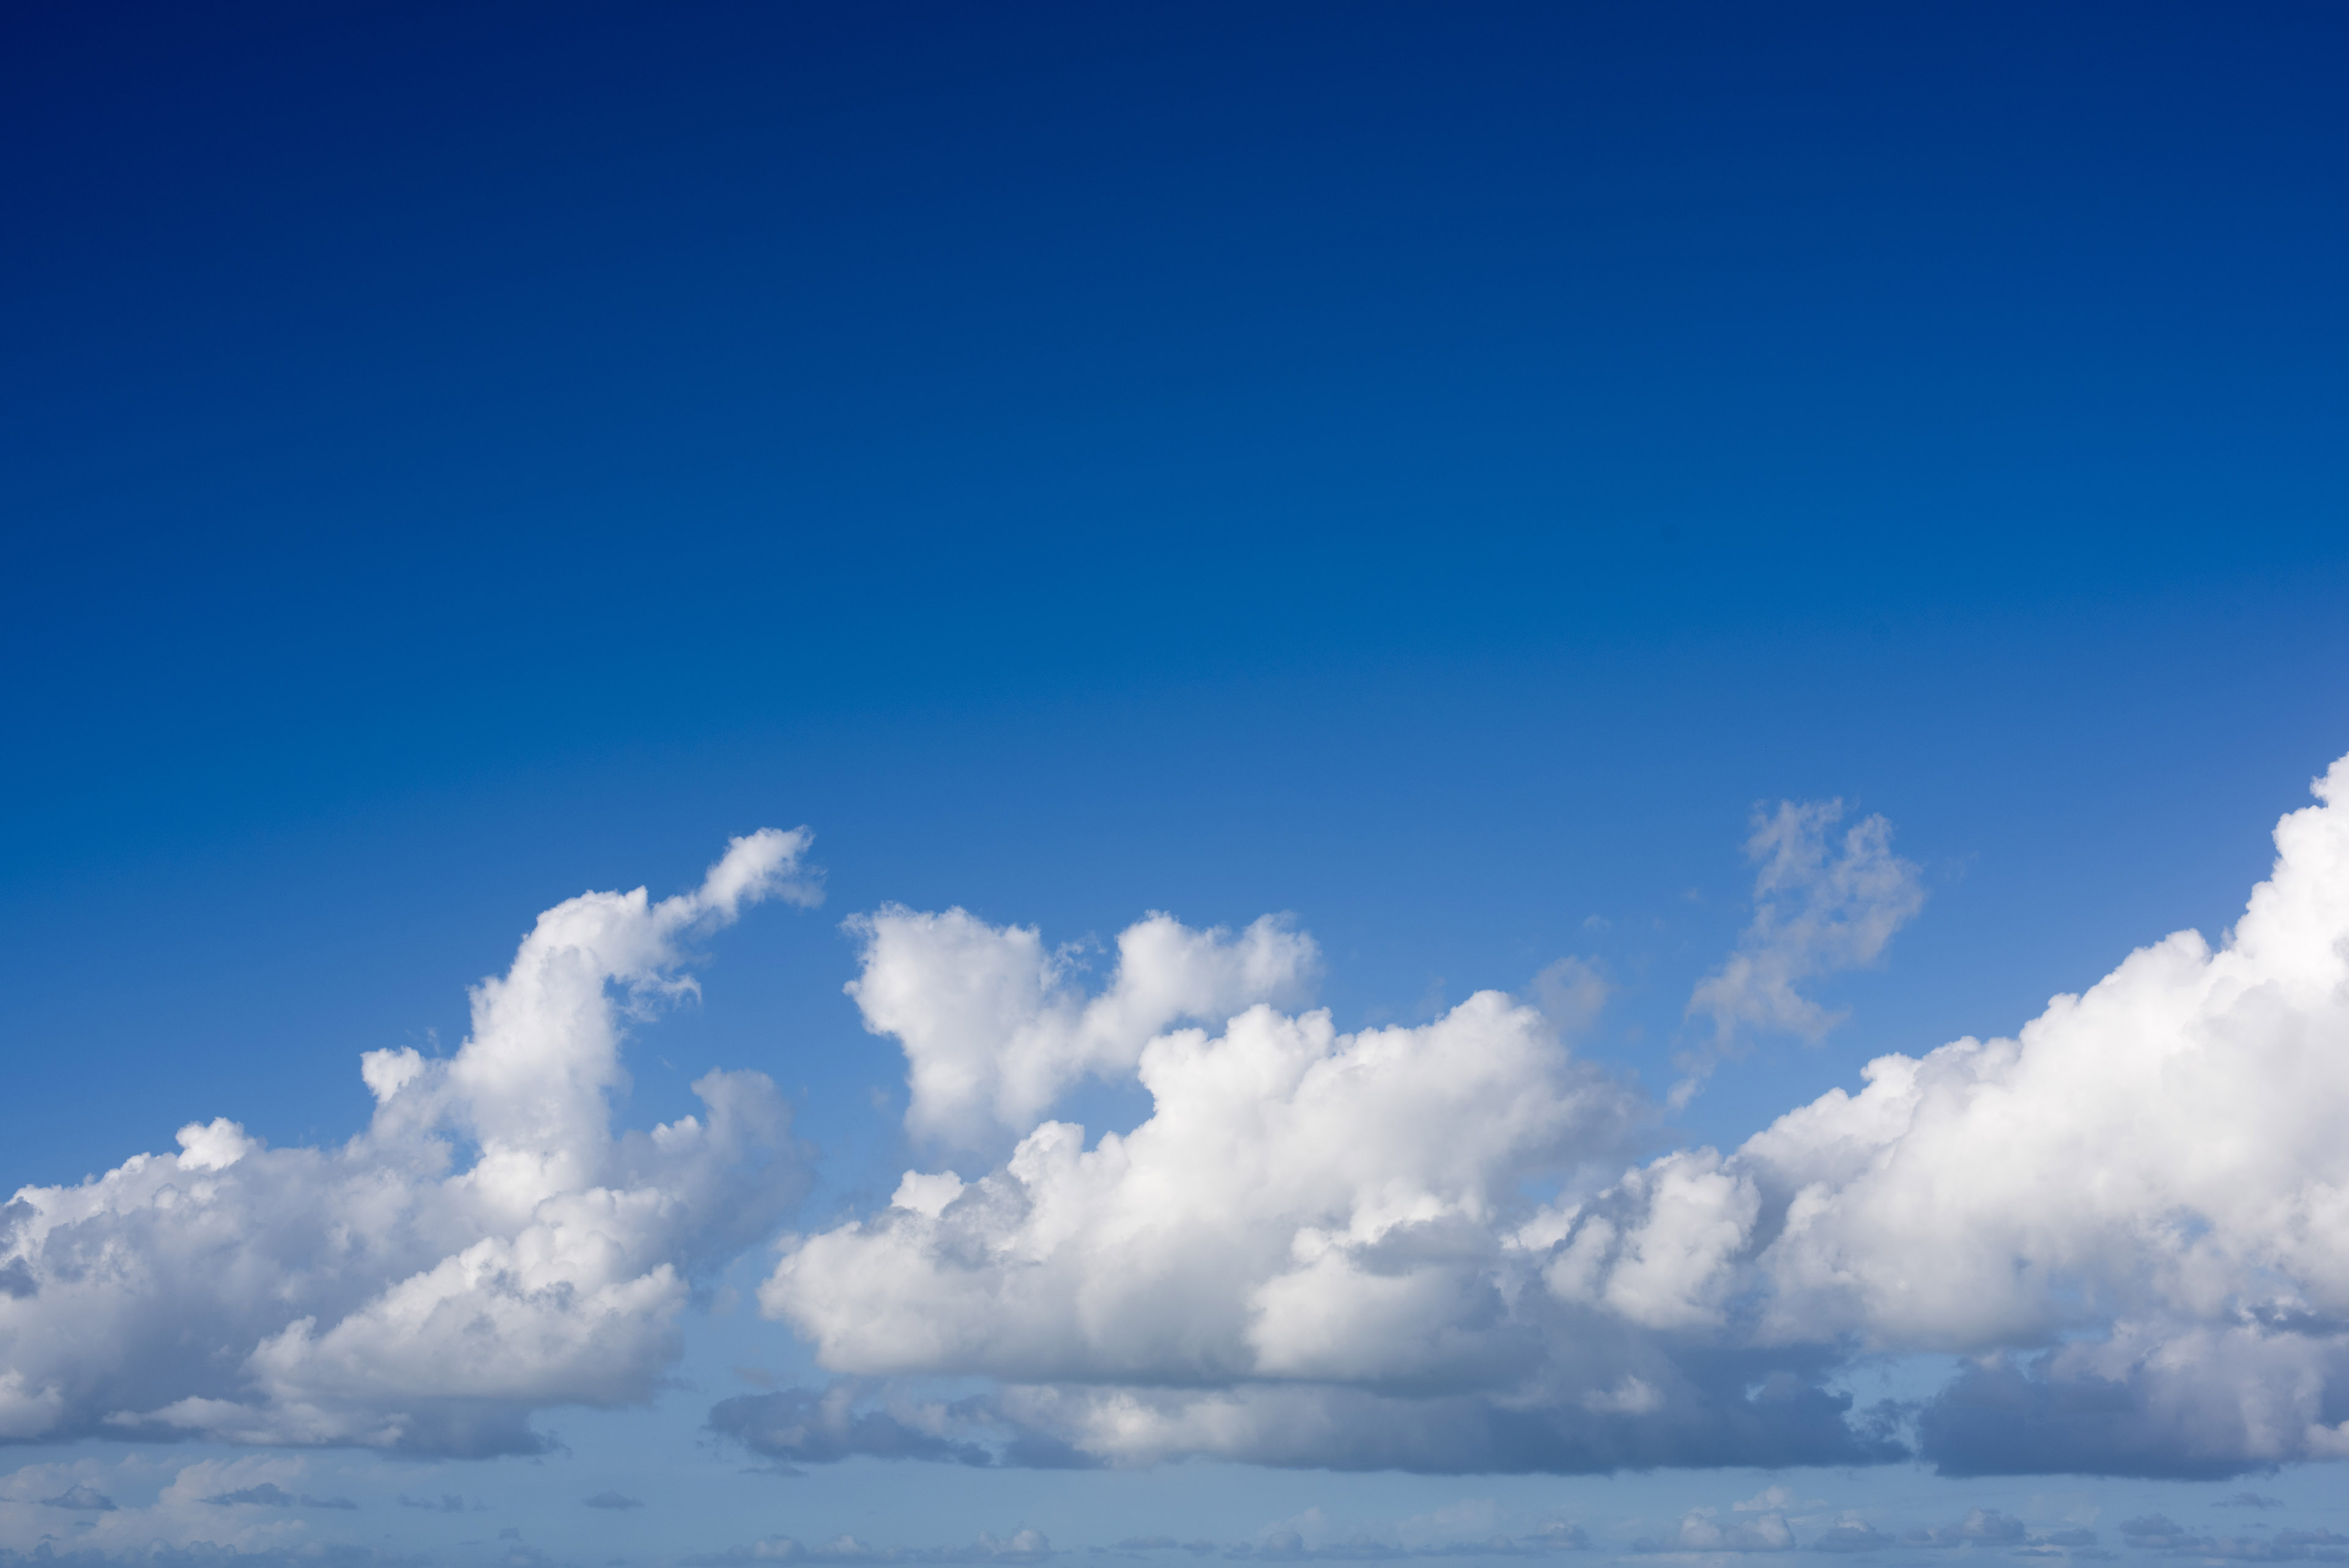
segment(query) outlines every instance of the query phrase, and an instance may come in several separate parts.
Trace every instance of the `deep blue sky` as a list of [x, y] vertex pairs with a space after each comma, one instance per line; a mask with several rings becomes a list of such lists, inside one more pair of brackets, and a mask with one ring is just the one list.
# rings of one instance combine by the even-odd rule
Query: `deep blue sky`
[[2267, 831], [2349, 737], [2349, 23], [2331, 5], [16, 5], [0, 25], [0, 906], [3, 1186], [74, 1179], [220, 1114], [281, 1143], [344, 1137], [364, 1120], [357, 1052], [463, 1034], [465, 984], [502, 968], [535, 911], [585, 888], [688, 886], [730, 833], [811, 823], [832, 896], [814, 916], [764, 911], [713, 948], [705, 996], [636, 1055], [639, 1121], [673, 1114], [708, 1064], [761, 1064], [804, 1097], [802, 1130], [827, 1150], [817, 1213], [894, 1181], [896, 1056], [856, 1026], [838, 919], [891, 899], [1103, 938], [1154, 907], [1202, 925], [1288, 909], [1323, 940], [1340, 1023], [1414, 1018], [1578, 951], [1625, 986], [1599, 1057], [1661, 1089], [1686, 996], [1744, 919], [1746, 815], [1758, 802], [1836, 796], [1890, 818], [1930, 898], [1882, 970], [1836, 982], [1854, 1018], [1819, 1050], [1776, 1044], [1730, 1066], [1682, 1119], [1692, 1137], [1733, 1141], [1882, 1052], [2006, 1030], [2170, 929], [2225, 926], [2268, 863]]

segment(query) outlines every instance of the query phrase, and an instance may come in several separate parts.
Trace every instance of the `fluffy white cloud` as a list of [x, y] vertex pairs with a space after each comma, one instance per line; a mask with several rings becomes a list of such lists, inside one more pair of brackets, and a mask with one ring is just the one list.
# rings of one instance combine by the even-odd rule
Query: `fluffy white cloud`
[[531, 1449], [531, 1412], [560, 1404], [611, 1405], [646, 1398], [676, 1352], [676, 1322], [694, 1272], [762, 1236], [802, 1185], [780, 1096], [756, 1073], [710, 1073], [694, 1085], [707, 1109], [644, 1133], [613, 1134], [609, 1095], [622, 1084], [622, 1017], [691, 989], [680, 945], [767, 896], [810, 903], [817, 895], [800, 869], [809, 836], [767, 830], [734, 841], [698, 890], [655, 903], [644, 892], [584, 894], [542, 914], [507, 973], [474, 989], [471, 1034], [453, 1057], [433, 1062], [410, 1050], [367, 1053], [362, 1075], [378, 1102], [369, 1127], [340, 1148], [270, 1148], [226, 1118], [181, 1128], [177, 1154], [140, 1155], [81, 1186], [22, 1189], [0, 1214], [0, 1438], [190, 1433], [243, 1443], [350, 1444], [454, 1453]]
[[992, 927], [957, 908], [937, 915], [891, 906], [849, 923], [864, 944], [862, 974], [848, 986], [871, 1032], [896, 1036], [905, 1054], [911, 1096], [906, 1122], [916, 1133], [968, 1147], [982, 1147], [1002, 1130], [1025, 1131], [1079, 1078], [1131, 1073], [1146, 1042], [1178, 1021], [1219, 1022], [1258, 1002], [1292, 1006], [1307, 998], [1319, 963], [1315, 944], [1275, 917], [1261, 918], [1241, 932], [1190, 929], [1165, 914], [1153, 914], [1119, 935], [1117, 967], [1103, 991], [1088, 999], [1078, 987], [1079, 955], [1073, 949], [1046, 950], [1036, 928]]
[[[1339, 1033], [1325, 1012], [1291, 1016], [1257, 1004], [1211, 1032], [1184, 1029], [1149, 1041], [1134, 1068], [1154, 1107], [1142, 1126], [1091, 1143], [1074, 1124], [1045, 1121], [992, 1173], [909, 1172], [885, 1212], [789, 1243], [761, 1303], [814, 1343], [824, 1365], [855, 1375], [985, 1374], [1007, 1386], [923, 1428], [939, 1447], [1001, 1442], [1010, 1462], [1140, 1462], [1198, 1452], [1263, 1462], [1457, 1469], [1592, 1469], [1703, 1452], [1722, 1462], [1874, 1458], [1881, 1447], [1852, 1435], [1837, 1400], [1792, 1370], [1804, 1356], [1690, 1368], [1651, 1326], [1713, 1324], [1719, 1225], [1694, 1224], [1674, 1245], [1649, 1237], [1646, 1275], [1626, 1270], [1619, 1294], [1637, 1303], [1639, 1321], [1556, 1296], [1541, 1282], [1557, 1235], [1526, 1232], [1528, 1185], [1599, 1179], [1618, 1165], [1640, 1102], [1567, 1051], [1551, 1019], [1499, 993], [1481, 992], [1430, 1025]], [[718, 1427], [785, 1460], [833, 1458], [847, 1416], [800, 1436], [818, 1397], [797, 1392], [722, 1406]], [[864, 1452], [905, 1443], [895, 1428], [875, 1425]], [[1702, 1190], [1723, 1179], [1692, 1164], [1684, 1180]]]
[[[1893, 1055], [1870, 1063], [1857, 1096], [1837, 1090], [1782, 1118], [1719, 1167], [1728, 1182], [1702, 1198], [1711, 1223], [1735, 1237], [1710, 1274], [1754, 1303], [1744, 1334], [1759, 1345], [1849, 1339], [1869, 1351], [1961, 1351], [1982, 1358], [1922, 1414], [1926, 1450], [1958, 1473], [2068, 1468], [2195, 1476], [2349, 1451], [2349, 758], [2315, 784], [2320, 802], [2282, 820], [2276, 865], [2222, 948], [2185, 931], [2137, 952], [2084, 995], [2058, 997], [2013, 1040], [1961, 1040], [1921, 1059]], [[1659, 1229], [1682, 1236], [1698, 1221], [1630, 1184], [1619, 1195], [1630, 1215], [1578, 1217], [1560, 1256], [1590, 1248], [1576, 1288], [1611, 1295], [1622, 1270], [1646, 1267], [1642, 1240]]]
[[[1606, 1468], [1616, 1464], [1847, 1462], [1902, 1453], [1905, 1430], [1945, 1469], [2207, 1475], [2349, 1453], [2349, 758], [2278, 828], [2276, 869], [2220, 949], [2189, 931], [2138, 951], [2084, 995], [2058, 997], [2016, 1036], [1871, 1063], [1860, 1093], [1830, 1092], [1732, 1151], [1677, 1150], [1592, 1191], [1575, 1173], [1608, 1155], [1640, 1106], [1568, 1055], [1538, 1012], [1485, 992], [1427, 1027], [1338, 1033], [1326, 1015], [1251, 1007], [1220, 1027], [1157, 1034], [1133, 1058], [1154, 1114], [1123, 1136], [1045, 1120], [988, 1175], [910, 1171], [888, 1210], [788, 1244], [761, 1299], [842, 1373], [991, 1375], [1003, 1385], [969, 1428], [1043, 1436], [1109, 1463], [1199, 1454], [1276, 1463], [1455, 1469]], [[1699, 997], [1723, 1020], [1809, 1029], [1826, 1018], [1793, 988], [1801, 977], [1873, 957], [1921, 896], [1877, 818], [1828, 843], [1832, 809], [1786, 808], [1756, 833], [1761, 911], [1743, 950]], [[1037, 1006], [964, 1008], [951, 954], [900, 970], [877, 1028], [909, 1020], [956, 1060], [999, 1116], [1040, 1096], [999, 1097]], [[1854, 1354], [1964, 1353], [1963, 1375], [1922, 1407], [1852, 1412], [1831, 1378]], [[988, 933], [967, 918], [893, 913], [902, 929]], [[1116, 1054], [1057, 1048], [1056, 1061], [1108, 1064]], [[1031, 931], [1021, 974], [1050, 974]], [[1536, 1207], [1528, 1193], [1562, 1180], [1565, 1195]]]
[[790, 1251], [762, 1293], [762, 1303], [817, 1342], [827, 1365], [870, 1375], [955, 1369], [1009, 1377], [1223, 1382], [1260, 1376], [1479, 1384], [1526, 1353], [1492, 1271], [1505, 1244], [1493, 1226], [1523, 1180], [1571, 1163], [1577, 1150], [1608, 1150], [1628, 1111], [1621, 1090], [1570, 1062], [1538, 1013], [1485, 992], [1425, 1027], [1337, 1033], [1325, 1012], [1290, 1017], [1259, 1005], [1231, 1020], [1218, 1037], [1191, 1029], [1152, 1040], [1136, 1069], [1156, 1108], [1143, 1125], [1086, 1147], [1081, 1127], [1048, 1121], [1026, 1137], [1004, 1168], [966, 1187], [908, 1186], [885, 1214], [807, 1239]]

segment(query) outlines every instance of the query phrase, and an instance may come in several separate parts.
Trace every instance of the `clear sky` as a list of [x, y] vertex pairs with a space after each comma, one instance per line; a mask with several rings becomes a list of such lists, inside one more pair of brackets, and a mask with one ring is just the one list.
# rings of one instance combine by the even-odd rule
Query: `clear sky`
[[26, 0], [0, 15], [0, 1562], [548, 1565], [1444, 1558], [2349, 1561], [2349, 22], [2334, 5], [88, 5]]

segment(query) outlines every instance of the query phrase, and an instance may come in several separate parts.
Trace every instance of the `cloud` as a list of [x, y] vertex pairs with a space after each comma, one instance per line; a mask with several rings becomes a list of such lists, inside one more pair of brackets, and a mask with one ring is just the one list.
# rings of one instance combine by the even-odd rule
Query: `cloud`
[[2250, 1490], [2240, 1490], [2225, 1499], [2211, 1505], [2215, 1507], [2261, 1510], [2282, 1508], [2287, 1505], [2281, 1500], [2266, 1497]]
[[203, 1502], [217, 1506], [252, 1505], [285, 1508], [296, 1506], [336, 1510], [356, 1510], [358, 1504], [346, 1497], [316, 1498], [305, 1493], [297, 1494], [286, 1491], [273, 1482], [264, 1481], [254, 1486], [204, 1498]]
[[1900, 1544], [1897, 1538], [1879, 1532], [1865, 1521], [1847, 1520], [1822, 1532], [1810, 1542], [1809, 1551], [1837, 1553], [1871, 1552], [1894, 1548]]
[[846, 1379], [822, 1392], [795, 1387], [766, 1394], [731, 1397], [715, 1405], [708, 1418], [710, 1428], [759, 1454], [791, 1465], [832, 1463], [854, 1456], [928, 1460], [981, 1466], [995, 1462], [995, 1452], [964, 1435], [970, 1425], [969, 1413], [937, 1405], [900, 1405], [897, 1409], [856, 1408], [864, 1387]]
[[1740, 1029], [1759, 1028], [1816, 1039], [1841, 1020], [1796, 989], [1807, 981], [1873, 964], [1899, 928], [1920, 910], [1925, 897], [1918, 867], [1890, 853], [1891, 826], [1882, 815], [1867, 816], [1835, 839], [1831, 833], [1845, 815], [1842, 802], [1781, 803], [1774, 815], [1757, 815], [1746, 853], [1759, 867], [1754, 891], [1754, 914], [1729, 961], [1698, 984], [1688, 1003], [1688, 1015], [1711, 1018], [1718, 1040], [1726, 1044]]
[[395, 1498], [396, 1504], [400, 1507], [448, 1513], [460, 1513], [467, 1511], [468, 1503], [460, 1494], [451, 1493], [442, 1494], [436, 1499], [427, 1498], [412, 1498], [402, 1492]]
[[[312, 1496], [305, 1459], [274, 1455], [172, 1464], [136, 1451], [109, 1464], [91, 1459], [26, 1465], [0, 1478], [0, 1560], [34, 1562], [54, 1560], [171, 1562], [177, 1554], [265, 1560], [340, 1553], [312, 1532], [319, 1510], [338, 1513], [357, 1508], [348, 1499]], [[147, 1496], [153, 1501], [142, 1504], [117, 1503], [117, 1496]], [[60, 1509], [73, 1513], [69, 1526], [58, 1517]]]
[[1088, 998], [1078, 986], [1078, 951], [1045, 949], [1036, 928], [990, 926], [957, 908], [937, 915], [891, 906], [848, 922], [863, 944], [862, 974], [847, 987], [871, 1032], [897, 1037], [905, 1054], [911, 1096], [905, 1122], [916, 1134], [967, 1147], [984, 1147], [1004, 1130], [1022, 1131], [1082, 1077], [1130, 1072], [1147, 1041], [1181, 1020], [1220, 1021], [1260, 1001], [1290, 1005], [1308, 996], [1319, 961], [1316, 946], [1278, 917], [1261, 918], [1242, 931], [1195, 930], [1163, 914], [1152, 914], [1119, 935], [1117, 964], [1104, 990]]
[[[814, 1344], [823, 1365], [862, 1377], [983, 1374], [1003, 1381], [987, 1412], [1000, 1432], [1044, 1436], [1096, 1461], [1132, 1464], [1195, 1453], [1265, 1463], [1447, 1470], [1599, 1469], [1702, 1456], [1713, 1462], [1855, 1462], [1899, 1451], [1844, 1420], [1848, 1400], [1820, 1388], [1825, 1356], [1689, 1344], [1649, 1332], [1712, 1323], [1710, 1249], [1737, 1240], [1698, 1220], [1683, 1235], [1657, 1227], [1615, 1293], [1623, 1311], [1595, 1309], [1546, 1289], [1541, 1273], [1551, 1241], [1521, 1195], [1528, 1182], [1609, 1169], [1641, 1112], [1631, 1095], [1569, 1054], [1541, 1013], [1485, 992], [1430, 1025], [1339, 1033], [1324, 1012], [1291, 1016], [1256, 1005], [1210, 1033], [1181, 1030], [1148, 1042], [1134, 1068], [1154, 1107], [1143, 1126], [1093, 1143], [1073, 1124], [1042, 1123], [999, 1168], [968, 1183], [956, 1172], [910, 1172], [883, 1213], [789, 1242], [760, 1300]], [[766, 1409], [783, 1412], [777, 1457], [830, 1457], [853, 1445], [839, 1424], [804, 1424], [805, 1395], [783, 1405], [728, 1400], [712, 1417], [730, 1430]], [[1723, 1182], [1713, 1168], [1691, 1164], [1638, 1179], [1696, 1194], [1693, 1214]], [[907, 1441], [895, 1426], [875, 1422], [874, 1444]]]
[[2125, 1545], [2170, 1557], [2189, 1557], [2212, 1562], [2349, 1562], [2349, 1538], [2328, 1530], [2279, 1531], [2267, 1537], [2218, 1537], [2193, 1532], [2158, 1513], [2127, 1520], [2120, 1526]]
[[685, 1568], [728, 1568], [771, 1563], [819, 1564], [952, 1563], [1013, 1563], [1042, 1562], [1057, 1555], [1042, 1532], [1024, 1528], [1003, 1539], [983, 1532], [975, 1543], [964, 1546], [930, 1548], [880, 1548], [844, 1535], [827, 1544], [809, 1545], [787, 1536], [773, 1536], [722, 1552], [688, 1556], [679, 1560]]
[[1361, 1534], [1345, 1542], [1309, 1546], [1297, 1530], [1273, 1530], [1260, 1542], [1231, 1546], [1221, 1552], [1226, 1559], [1267, 1562], [1381, 1562], [1470, 1557], [1539, 1557], [1588, 1550], [1588, 1538], [1578, 1526], [1557, 1524], [1526, 1537], [1495, 1536], [1480, 1539], [1442, 1541], [1403, 1545]]
[[640, 890], [582, 895], [542, 914], [507, 973], [474, 988], [471, 1035], [450, 1059], [428, 1060], [413, 1050], [367, 1052], [361, 1075], [378, 1102], [369, 1127], [338, 1148], [271, 1148], [226, 1117], [183, 1127], [176, 1154], [140, 1155], [82, 1186], [24, 1188], [0, 1212], [0, 1265], [33, 1284], [0, 1298], [0, 1438], [57, 1442], [103, 1434], [290, 1445], [354, 1444], [409, 1452], [473, 1454], [538, 1449], [530, 1415], [551, 1406], [616, 1406], [647, 1399], [678, 1351], [677, 1322], [692, 1280], [767, 1232], [804, 1184], [781, 1096], [757, 1073], [709, 1073], [693, 1085], [706, 1109], [643, 1133], [611, 1130], [624, 1023], [694, 988], [680, 968], [687, 943], [763, 897], [809, 903], [816, 895], [801, 865], [809, 836], [769, 830], [734, 840], [698, 890], [654, 903]]
[[[2064, 1472], [2212, 1478], [2349, 1452], [2349, 770], [2344, 758], [2278, 826], [2276, 867], [2220, 946], [2186, 931], [2137, 951], [2085, 992], [2058, 997], [2011, 1039], [1962, 1039], [1921, 1057], [1891, 1054], [1733, 1149], [1682, 1148], [1625, 1170], [1619, 1153], [1645, 1105], [1575, 1058], [1538, 1012], [1487, 992], [1422, 1028], [1339, 1033], [1327, 1015], [1252, 1005], [1206, 1027], [1164, 1028], [1131, 1057], [1152, 1115], [1126, 1134], [1040, 1119], [992, 1170], [908, 1170], [887, 1208], [786, 1244], [760, 1299], [834, 1371], [860, 1377], [988, 1376], [987, 1419], [1116, 1465], [1196, 1455], [1270, 1464], [1433, 1470], [1581, 1470], [1657, 1465], [1864, 1463], [1916, 1452], [1950, 1475]], [[1874, 818], [1830, 840], [1835, 808], [1786, 807], [1761, 826], [1756, 924], [1709, 995], [1731, 1023], [1818, 1023], [1795, 981], [1873, 956], [1921, 895]], [[895, 1017], [963, 1018], [957, 1050], [983, 1084], [1026, 1051], [1027, 1011], [956, 1012], [969, 991], [944, 960], [896, 970]], [[1855, 1356], [1960, 1355], [1961, 1372], [1922, 1405], [1857, 1407], [1835, 1380]], [[1748, 1529], [1683, 1521], [1683, 1533], [1768, 1544]]]
[[1955, 1526], [1912, 1529], [1904, 1533], [1903, 1543], [1915, 1547], [1947, 1548], [1971, 1545], [2020, 1545], [2029, 1534], [2022, 1521], [1993, 1510], [1973, 1509]]
[[1719, 1552], [1753, 1553], [1794, 1551], [1795, 1538], [1785, 1516], [1775, 1511], [1762, 1512], [1749, 1519], [1719, 1521], [1714, 1509], [1702, 1508], [1688, 1512], [1671, 1536], [1637, 1540], [1631, 1549], [1638, 1553]]
[[592, 1509], [609, 1511], [628, 1511], [641, 1508], [646, 1505], [639, 1500], [626, 1496], [612, 1490], [605, 1490], [584, 1500], [584, 1505]]

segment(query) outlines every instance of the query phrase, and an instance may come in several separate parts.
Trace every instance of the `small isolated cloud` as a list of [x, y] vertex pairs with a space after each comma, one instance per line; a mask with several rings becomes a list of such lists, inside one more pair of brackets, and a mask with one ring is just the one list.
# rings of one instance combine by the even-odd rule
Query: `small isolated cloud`
[[1754, 890], [1754, 916], [1729, 961], [1696, 986], [1686, 1012], [1712, 1020], [1717, 1044], [1725, 1047], [1741, 1030], [1758, 1029], [1817, 1039], [1840, 1021], [1842, 1014], [1829, 1012], [1798, 989], [1809, 981], [1873, 964], [1897, 930], [1921, 909], [1925, 896], [1919, 867], [1890, 852], [1891, 826], [1882, 815], [1870, 815], [1835, 836], [1845, 812], [1841, 801], [1782, 803], [1774, 815], [1757, 815], [1746, 853], [1759, 867]]
[[2211, 1506], [2222, 1508], [2261, 1510], [2278, 1509], [2287, 1506], [2282, 1500], [2266, 1497], [2247, 1490], [2238, 1491], [2228, 1498], [2216, 1502]]
[[592, 1509], [613, 1511], [638, 1510], [646, 1505], [641, 1501], [608, 1489], [584, 1499], [584, 1505]]
[[78, 1482], [57, 1496], [39, 1500], [45, 1506], [83, 1511], [113, 1511], [118, 1505], [112, 1499], [87, 1484]]
[[1538, 971], [1528, 987], [1527, 998], [1567, 1038], [1580, 1038], [1591, 1031], [1614, 989], [1595, 963], [1571, 955], [1556, 961]]
[[436, 1498], [415, 1498], [401, 1492], [394, 1499], [398, 1507], [455, 1514], [466, 1511], [468, 1507], [467, 1501], [461, 1495], [453, 1493], [442, 1494]]

